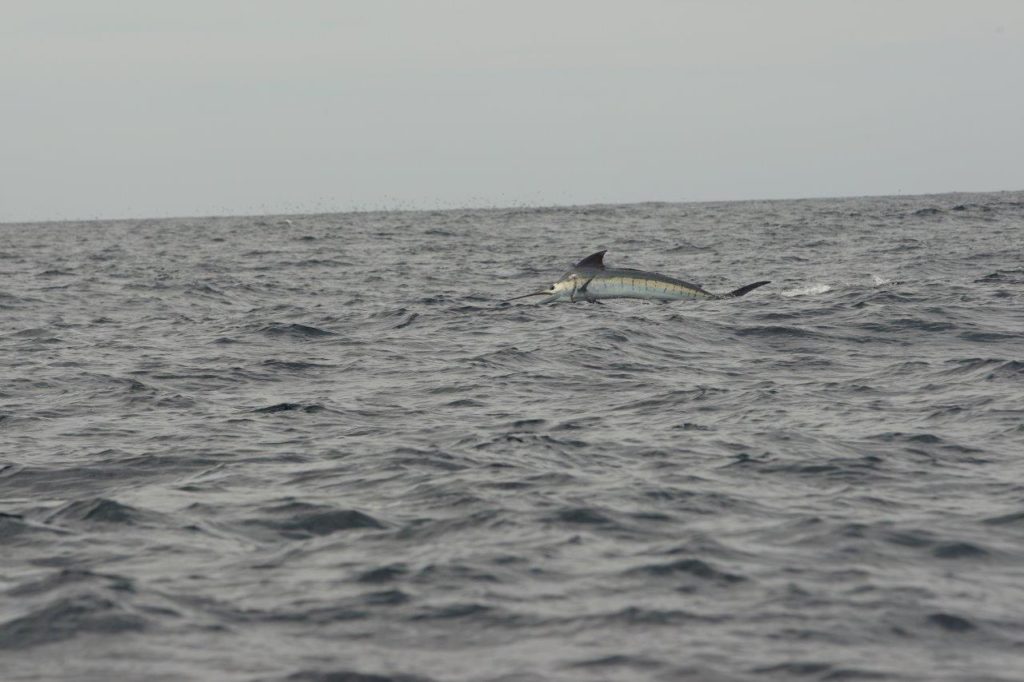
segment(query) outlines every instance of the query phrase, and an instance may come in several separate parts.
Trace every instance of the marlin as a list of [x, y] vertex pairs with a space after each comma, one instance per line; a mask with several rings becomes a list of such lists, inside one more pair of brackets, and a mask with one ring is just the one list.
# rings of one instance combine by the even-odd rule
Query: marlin
[[580, 261], [557, 281], [545, 290], [505, 299], [509, 301], [535, 296], [548, 296], [542, 303], [551, 303], [561, 301], [579, 301], [598, 302], [603, 299], [622, 298], [667, 301], [686, 299], [719, 299], [739, 297], [770, 282], [759, 281], [723, 294], [716, 294], [705, 290], [698, 285], [657, 273], [627, 268], [606, 268], [603, 261], [606, 250], [592, 254]]

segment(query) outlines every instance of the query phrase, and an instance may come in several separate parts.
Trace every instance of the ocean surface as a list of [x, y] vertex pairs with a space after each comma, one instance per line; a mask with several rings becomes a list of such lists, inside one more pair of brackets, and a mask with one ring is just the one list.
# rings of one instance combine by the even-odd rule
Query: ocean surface
[[[1024, 680], [1024, 192], [821, 200], [403, 212], [0, 225], [0, 681], [486, 682], [679, 680], [720, 681], [822, 680]], [[602, 305], [500, 302], [551, 283], [577, 260], [605, 248], [607, 265], [655, 270], [723, 292], [763, 278], [773, 282], [739, 299], [661, 304], [619, 299]]]

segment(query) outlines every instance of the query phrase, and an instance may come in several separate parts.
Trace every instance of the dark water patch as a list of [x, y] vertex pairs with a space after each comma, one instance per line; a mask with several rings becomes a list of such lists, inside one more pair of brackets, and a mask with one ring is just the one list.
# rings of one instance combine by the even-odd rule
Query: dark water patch
[[900, 679], [904, 676], [895, 677], [891, 674], [866, 669], [837, 667], [833, 664], [819, 661], [789, 661], [767, 666], [753, 668], [751, 672], [757, 675], [765, 675], [772, 679], [813, 679], [825, 682], [838, 682], [846, 680], [873, 680], [882, 679], [887, 680]]
[[929, 625], [935, 626], [945, 631], [955, 633], [965, 633], [976, 629], [976, 625], [968, 619], [952, 614], [939, 612], [929, 615], [926, 620]]
[[954, 542], [940, 545], [934, 548], [932, 553], [936, 558], [945, 559], [965, 559], [989, 557], [988, 551], [974, 544], [965, 542]]
[[184, 287], [184, 294], [190, 297], [227, 298], [227, 294], [221, 289], [207, 282], [196, 281], [189, 284]]
[[574, 525], [578, 524], [583, 525], [611, 525], [614, 523], [611, 517], [605, 513], [595, 508], [587, 507], [574, 507], [559, 510], [549, 517], [551, 521], [561, 523]]
[[466, 508], [465, 513], [454, 518], [421, 517], [411, 520], [402, 527], [396, 537], [406, 541], [418, 540], [423, 541], [436, 539], [471, 531], [497, 533], [511, 529], [514, 525], [507, 515], [496, 509], [488, 509], [469, 511], [479, 506], [481, 502], [480, 498], [462, 493], [455, 493], [439, 497], [435, 495], [428, 495], [424, 497], [431, 505], [446, 508]]
[[317, 670], [303, 670], [294, 673], [283, 679], [289, 682], [434, 682], [429, 678], [417, 675], [399, 674], [382, 674], [366, 673], [353, 670], [333, 670], [329, 671]]
[[272, 414], [284, 412], [301, 412], [313, 414], [325, 411], [324, 405], [283, 402], [272, 405], [252, 410], [253, 413]]
[[520, 419], [512, 422], [507, 426], [514, 430], [535, 430], [543, 428], [547, 425], [547, 420], [543, 419]]
[[[543, 490], [553, 486], [572, 484], [572, 476], [560, 473], [546, 473], [521, 476], [517, 471], [512, 479], [493, 481], [489, 483], [488, 487], [503, 491], [522, 490]], [[505, 465], [511, 469], [511, 465]]]
[[982, 376], [992, 373], [1008, 364], [1011, 372], [1015, 372], [1019, 363], [1016, 361], [1005, 361], [1000, 359], [988, 358], [964, 358], [966, 359], [948, 360], [945, 364], [951, 368], [941, 373], [942, 375], [951, 376], [977, 374]]
[[[815, 480], [827, 480], [836, 482], [859, 483], [876, 482], [890, 478], [885, 460], [871, 454], [858, 457], [832, 457], [820, 460], [800, 461], [774, 461], [761, 459], [758, 468], [765, 473], [787, 476], [795, 476]], [[755, 459], [747, 459], [746, 462], [759, 462]], [[742, 462], [736, 461], [734, 465]]]
[[463, 563], [451, 563], [425, 565], [412, 577], [412, 581], [421, 584], [434, 584], [441, 583], [456, 584], [461, 583], [498, 584], [504, 581], [491, 569]]
[[437, 449], [423, 449], [407, 447], [398, 447], [391, 452], [392, 457], [389, 457], [389, 468], [401, 469], [405, 470], [410, 468], [435, 469], [451, 472], [463, 470], [469, 466], [462, 457]]
[[1020, 525], [1024, 526], [1024, 511], [1021, 511], [983, 519], [983, 522], [990, 525], [1004, 526], [1005, 525]]
[[[430, 306], [451, 305], [455, 302], [452, 297], [444, 295], [435, 295], [421, 298], [416, 300], [416, 303]], [[474, 308], [468, 308], [468, 310], [474, 310]]]
[[30, 528], [21, 515], [5, 513], [0, 513], [0, 541], [9, 541], [21, 534], [28, 532]]
[[456, 603], [435, 607], [431, 607], [423, 610], [410, 617], [412, 622], [421, 621], [473, 620], [482, 616], [489, 615], [494, 611], [493, 607], [477, 603]]
[[105, 384], [105, 388], [112, 388], [129, 393], [145, 393], [152, 394], [156, 392], [155, 388], [130, 377], [123, 377], [100, 374], [92, 374], [87, 377], [92, 382]]
[[621, 654], [613, 654], [596, 658], [586, 659], [567, 664], [567, 668], [595, 669], [602, 670], [612, 668], [626, 668], [640, 670], [655, 670], [666, 666], [665, 662], [637, 655]]
[[[683, 241], [665, 250], [666, 253], [689, 253], [709, 250], [713, 247], [697, 245]], [[691, 279], [685, 281], [691, 281], [699, 286], [703, 286]]]
[[1024, 362], [1015, 360], [1011, 360], [1001, 363], [994, 367], [984, 373], [984, 379], [987, 381], [1000, 380], [1020, 380], [1024, 375]]
[[974, 283], [989, 284], [1004, 284], [1017, 285], [1024, 284], [1024, 269], [1012, 269], [1010, 270], [1003, 270], [990, 273], [980, 278], [974, 280]]
[[832, 670], [833, 666], [829, 663], [813, 661], [789, 661], [781, 663], [752, 669], [751, 672], [761, 675], [770, 675], [774, 677], [780, 676], [793, 677], [800, 677], [819, 676]]
[[0, 542], [13, 544], [34, 545], [46, 536], [52, 539], [54, 535], [65, 535], [65, 531], [58, 528], [53, 528], [30, 521], [20, 514], [0, 513]]
[[744, 510], [750, 507], [749, 502], [737, 496], [703, 490], [694, 490], [689, 487], [702, 487], [701, 479], [695, 479], [684, 486], [670, 487], [657, 486], [637, 491], [646, 500], [668, 506], [672, 511], [676, 511], [690, 515], [712, 515], [726, 513], [730, 510]]
[[283, 337], [299, 339], [312, 339], [332, 336], [336, 336], [334, 332], [316, 327], [297, 323], [276, 323], [262, 327], [258, 331], [262, 334], [273, 337]]
[[690, 402], [713, 400], [726, 400], [730, 398], [728, 389], [703, 386], [698, 386], [688, 389], [678, 389], [618, 406], [612, 409], [619, 410], [627, 409], [642, 411], [656, 411], [662, 409], [672, 409]]
[[409, 573], [409, 569], [403, 564], [393, 564], [382, 566], [368, 570], [360, 574], [357, 578], [358, 582], [374, 584], [393, 582], [405, 576]]
[[486, 406], [484, 402], [468, 398], [464, 398], [445, 403], [444, 406], [448, 408], [477, 408]]
[[376, 529], [384, 528], [384, 525], [372, 517], [356, 510], [330, 510], [295, 517], [286, 521], [279, 526], [282, 530], [291, 532], [308, 533], [314, 535], [325, 535], [345, 530], [368, 528]]
[[835, 668], [826, 674], [821, 678], [822, 682], [841, 682], [847, 680], [887, 680], [900, 679], [887, 672], [856, 668]]
[[293, 360], [268, 359], [263, 361], [261, 365], [271, 369], [292, 372], [300, 372], [308, 370], [320, 370], [333, 368], [338, 366], [332, 364]]
[[901, 444], [907, 452], [948, 456], [976, 455], [985, 452], [979, 448], [950, 441], [937, 434], [926, 432], [918, 433], [884, 432], [870, 435], [865, 439], [869, 442], [889, 444]]
[[53, 328], [28, 328], [6, 334], [7, 337], [23, 339], [29, 339], [39, 344], [48, 344], [63, 343], [62, 339], [53, 335]]
[[257, 622], [311, 624], [316, 625], [327, 625], [340, 622], [361, 621], [365, 620], [369, 615], [366, 610], [353, 608], [345, 605], [339, 606], [327, 606], [311, 608], [288, 608], [267, 612], [259, 610], [247, 613], [246, 618]]
[[384, 529], [385, 525], [370, 515], [353, 509], [340, 509], [294, 501], [290, 501], [264, 509], [264, 517], [245, 520], [246, 525], [269, 528], [279, 532], [282, 536], [295, 539], [329, 535], [343, 531]]
[[685, 431], [710, 431], [714, 430], [712, 427], [691, 422], [684, 422], [684, 423], [675, 425], [671, 428]]
[[403, 329], [411, 325], [416, 321], [419, 316], [419, 313], [411, 313], [407, 318], [393, 328], [396, 330]]
[[0, 624], [0, 649], [18, 651], [32, 647], [59, 642], [83, 634], [94, 636], [114, 635], [123, 636], [128, 633], [139, 632], [146, 628], [146, 620], [110, 599], [90, 594], [82, 594], [56, 600], [23, 616]]
[[530, 351], [522, 351], [515, 347], [509, 347], [477, 356], [470, 359], [469, 362], [483, 366], [498, 368], [503, 368], [517, 366], [526, 366], [533, 355]]
[[1012, 342], [1019, 341], [1021, 334], [1017, 332], [976, 331], [959, 333], [960, 338], [966, 341], [977, 343], [989, 343]]
[[679, 609], [656, 609], [636, 607], [628, 607], [618, 611], [602, 615], [599, 621], [610, 624], [614, 623], [629, 627], [643, 626], [641, 627], [674, 627], [698, 624], [705, 624], [730, 620], [731, 616], [724, 616], [710, 617]]
[[861, 323], [858, 328], [866, 331], [878, 333], [905, 333], [924, 332], [928, 333], [945, 332], [958, 328], [956, 324], [947, 321], [929, 320], [910, 317], [912, 318], [896, 318], [871, 322]]
[[717, 569], [711, 565], [699, 559], [689, 558], [666, 563], [644, 565], [628, 570], [626, 575], [643, 576], [654, 578], [674, 578], [682, 576], [691, 576], [706, 581], [716, 582], [724, 584], [731, 584], [741, 582], [746, 579], [742, 576]]
[[368, 316], [371, 319], [387, 321], [401, 321], [407, 319], [411, 315], [416, 315], [416, 313], [411, 313], [406, 307], [398, 307], [389, 309], [381, 310], [374, 312]]
[[120, 575], [96, 573], [89, 570], [76, 568], [64, 568], [38, 580], [34, 580], [17, 586], [8, 590], [7, 594], [16, 597], [24, 597], [40, 595], [70, 587], [76, 587], [84, 585], [94, 585], [118, 592], [131, 593], [135, 592], [133, 580]]
[[936, 541], [933, 533], [927, 531], [916, 529], [882, 529], [877, 535], [884, 541], [898, 546], [914, 548], [920, 548], [932, 546]]
[[405, 604], [411, 601], [412, 597], [403, 591], [396, 589], [372, 592], [362, 595], [360, 602], [367, 606], [397, 606]]
[[283, 267], [310, 268], [343, 268], [353, 265], [351, 262], [339, 259], [323, 258], [309, 258], [296, 261], [287, 261], [280, 264]]
[[525, 449], [536, 448], [540, 450], [554, 452], [563, 454], [591, 447], [588, 442], [580, 439], [557, 437], [548, 434], [529, 431], [521, 431], [517, 433], [505, 433], [491, 438], [486, 441], [474, 445], [474, 449], [500, 452], [510, 450], [521, 451]]
[[[54, 491], [72, 491], [79, 494], [86, 494], [118, 488], [116, 483], [128, 483], [133, 481], [166, 478], [171, 479], [182, 473], [203, 469], [218, 462], [203, 455], [187, 452], [183, 457], [142, 456], [138, 457], [112, 456], [84, 466], [64, 464], [47, 467], [20, 467], [0, 477], [0, 494], [11, 495], [17, 492], [41, 497], [51, 495], [51, 499], [62, 502], [64, 498], [60, 495], [53, 495]], [[110, 437], [110, 432], [100, 432], [100, 443]]]
[[110, 499], [102, 498], [95, 498], [75, 501], [62, 506], [54, 513], [47, 517], [47, 523], [56, 524], [87, 524], [134, 525], [155, 519], [156, 515]]
[[751, 337], [757, 339], [816, 339], [823, 338], [823, 334], [806, 328], [788, 325], [756, 325], [736, 329], [734, 333], [738, 336], [743, 337]]

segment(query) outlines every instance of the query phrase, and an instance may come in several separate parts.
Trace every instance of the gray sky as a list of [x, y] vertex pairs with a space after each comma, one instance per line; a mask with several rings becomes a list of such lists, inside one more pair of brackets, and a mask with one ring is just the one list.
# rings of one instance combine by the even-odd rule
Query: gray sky
[[515, 0], [218, 1], [0, 0], [0, 221], [448, 207], [830, 196], [1024, 188], [1024, 2], [1017, 0]]

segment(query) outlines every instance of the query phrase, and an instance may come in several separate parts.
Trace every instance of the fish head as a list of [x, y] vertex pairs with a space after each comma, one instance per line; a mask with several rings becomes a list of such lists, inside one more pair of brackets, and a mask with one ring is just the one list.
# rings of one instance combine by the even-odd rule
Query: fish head
[[550, 296], [542, 303], [549, 303], [557, 301], [572, 299], [580, 284], [579, 275], [574, 271], [570, 271], [561, 277], [559, 280], [552, 284], [546, 292]]
[[571, 271], [564, 275], [558, 280], [545, 289], [506, 300], [510, 301], [533, 296], [548, 296], [539, 303], [550, 303], [565, 300], [571, 300], [577, 289], [580, 282], [578, 273]]
[[603, 257], [606, 251], [601, 251], [590, 255], [580, 261], [547, 289], [507, 299], [509, 301], [535, 296], [548, 296], [540, 303], [550, 303], [565, 300], [576, 300], [580, 289], [585, 289], [585, 283], [597, 276], [604, 270]]

